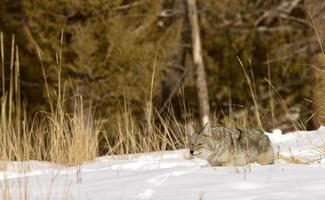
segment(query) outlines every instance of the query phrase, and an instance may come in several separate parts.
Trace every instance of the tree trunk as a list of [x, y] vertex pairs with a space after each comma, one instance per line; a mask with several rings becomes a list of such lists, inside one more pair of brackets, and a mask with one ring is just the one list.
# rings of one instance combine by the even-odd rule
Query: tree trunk
[[317, 37], [322, 50], [322, 51], [312, 57], [310, 61], [313, 66], [318, 69], [313, 69], [313, 93], [312, 98], [315, 116], [314, 121], [315, 128], [317, 128], [321, 125], [325, 125], [325, 78], [324, 74], [325, 66], [325, 56], [324, 52], [325, 36], [325, 0], [305, 0], [306, 15], [313, 27], [315, 31], [313, 36]]
[[209, 121], [210, 111], [209, 99], [207, 85], [206, 81], [206, 77], [202, 55], [202, 51], [200, 33], [198, 18], [197, 8], [195, 0], [187, 0], [188, 12], [189, 19], [191, 28], [192, 44], [192, 50], [193, 62], [195, 67], [196, 73], [196, 81], [197, 93], [199, 105], [199, 110], [202, 126], [206, 125]]

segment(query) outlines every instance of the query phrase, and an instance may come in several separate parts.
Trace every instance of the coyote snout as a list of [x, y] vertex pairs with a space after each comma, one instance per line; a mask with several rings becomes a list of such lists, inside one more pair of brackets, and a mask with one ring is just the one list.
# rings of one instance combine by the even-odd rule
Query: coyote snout
[[186, 131], [188, 135], [188, 144], [190, 153], [192, 156], [207, 160], [212, 166], [231, 165], [235, 165], [237, 166], [244, 165], [251, 162], [256, 162], [263, 165], [274, 163], [274, 158], [272, 146], [268, 137], [261, 130], [250, 128], [236, 128], [214, 127], [206, 126], [201, 132], [195, 132], [193, 126], [188, 124], [186, 127]]

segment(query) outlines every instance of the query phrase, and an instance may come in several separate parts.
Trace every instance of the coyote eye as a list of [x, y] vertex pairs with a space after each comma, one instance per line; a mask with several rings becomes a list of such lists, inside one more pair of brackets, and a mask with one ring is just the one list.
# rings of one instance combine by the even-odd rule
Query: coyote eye
[[199, 143], [198, 146], [203, 146], [203, 143]]

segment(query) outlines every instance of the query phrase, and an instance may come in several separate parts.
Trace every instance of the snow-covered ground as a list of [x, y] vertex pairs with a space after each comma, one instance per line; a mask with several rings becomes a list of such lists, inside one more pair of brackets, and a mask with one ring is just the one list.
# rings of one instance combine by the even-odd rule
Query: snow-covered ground
[[[215, 199], [249, 200], [286, 199], [325, 199], [325, 158], [323, 159], [325, 152], [325, 127], [321, 127], [319, 130], [307, 132], [295, 132], [283, 135], [279, 129], [268, 135], [272, 141], [277, 159], [276, 164], [267, 166], [262, 166], [255, 164], [243, 167], [209, 167], [205, 160], [188, 160], [186, 150], [133, 155], [128, 156], [100, 157], [94, 162], [77, 167], [66, 168], [48, 163], [32, 161], [23, 163], [11, 163], [8, 169], [0, 173], [0, 189], [2, 198], [4, 194], [10, 194], [12, 199], [23, 199], [25, 195], [30, 199], [103, 199], [113, 200], [146, 199], [180, 199], [184, 200]], [[294, 162], [309, 164], [294, 164]]]

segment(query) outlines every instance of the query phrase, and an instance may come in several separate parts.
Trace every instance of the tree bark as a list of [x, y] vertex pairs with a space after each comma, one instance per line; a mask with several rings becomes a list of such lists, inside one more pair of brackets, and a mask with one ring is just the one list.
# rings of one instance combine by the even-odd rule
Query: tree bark
[[318, 69], [313, 69], [312, 80], [313, 78], [313, 91], [312, 98], [315, 116], [314, 119], [314, 128], [318, 128], [320, 125], [324, 125], [325, 123], [325, 78], [324, 80], [325, 74], [324, 72], [325, 68], [325, 56], [324, 52], [325, 44], [325, 0], [305, 0], [306, 15], [315, 31], [314, 30], [314, 35], [318, 40], [321, 47], [322, 52], [320, 52], [312, 57], [310, 61], [313, 66]]
[[199, 110], [202, 126], [206, 125], [210, 120], [210, 109], [208, 92], [206, 80], [206, 76], [205, 72], [203, 59], [202, 55], [202, 51], [200, 33], [200, 29], [198, 19], [198, 15], [196, 3], [196, 0], [187, 0], [188, 11], [188, 15], [191, 29], [192, 47], [192, 51], [193, 61], [195, 67], [196, 73], [196, 81], [197, 93], [199, 106]]

